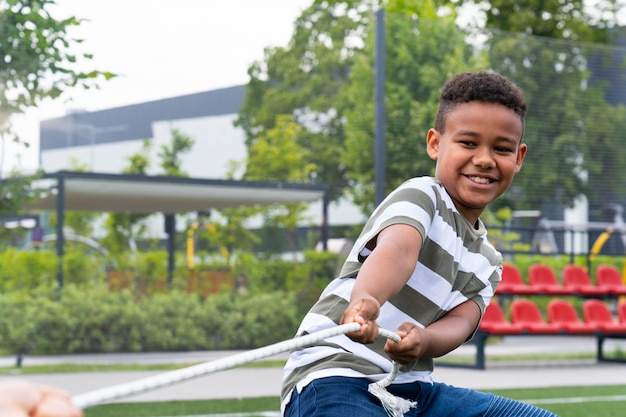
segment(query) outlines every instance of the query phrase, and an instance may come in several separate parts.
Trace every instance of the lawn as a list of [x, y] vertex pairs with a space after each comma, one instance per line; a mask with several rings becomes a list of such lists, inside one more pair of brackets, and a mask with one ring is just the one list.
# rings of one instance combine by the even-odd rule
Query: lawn
[[[614, 386], [592, 386], [525, 389], [512, 389], [492, 391], [496, 394], [533, 403], [551, 411], [562, 417], [612, 417], [624, 415], [626, 407], [626, 385]], [[144, 417], [209, 416], [213, 415], [223, 417], [230, 416], [265, 417], [271, 415], [276, 415], [279, 408], [279, 397], [263, 397], [259, 398], [229, 400], [183, 401], [147, 403], [122, 403], [96, 406], [85, 410], [85, 417]]]

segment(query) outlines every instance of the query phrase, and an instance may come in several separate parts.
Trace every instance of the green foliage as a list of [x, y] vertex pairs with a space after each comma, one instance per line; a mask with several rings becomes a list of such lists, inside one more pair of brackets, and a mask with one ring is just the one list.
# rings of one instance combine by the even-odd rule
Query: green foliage
[[294, 297], [284, 292], [277, 292], [244, 297], [233, 294], [224, 294], [202, 299], [196, 295], [176, 291], [137, 299], [129, 291], [111, 292], [103, 285], [93, 286], [88, 289], [67, 285], [60, 294], [55, 293], [47, 294], [40, 292], [26, 296], [16, 292], [0, 294], [0, 349], [15, 353], [36, 353], [41, 354], [99, 352], [211, 350], [209, 349], [251, 349], [293, 337], [298, 324]]
[[[428, 1], [418, 2], [389, 2], [395, 13], [386, 14], [385, 99], [386, 122], [385, 139], [385, 189], [389, 192], [410, 177], [433, 174], [434, 164], [426, 153], [425, 138], [432, 125], [437, 107], [439, 90], [450, 76], [458, 72], [487, 67], [486, 63], [473, 54], [472, 48], [466, 44], [465, 36], [455, 25], [453, 14], [437, 17], [427, 12], [435, 7]], [[342, 156], [342, 163], [350, 168], [348, 175], [353, 185], [348, 191], [353, 200], [364, 213], [371, 213], [374, 202], [374, 108], [374, 71], [375, 43], [374, 33], [369, 32], [364, 53], [355, 58], [346, 92], [349, 104], [346, 113], [346, 149]], [[425, 5], [421, 9], [418, 4]]]
[[[23, 204], [29, 201], [31, 197], [26, 190], [30, 189], [31, 183], [39, 177], [40, 173], [30, 176], [25, 176], [15, 171], [10, 173], [8, 178], [0, 182], [0, 215], [14, 215], [23, 212], [22, 208]], [[0, 139], [2, 135], [2, 127], [0, 122]], [[0, 114], [2, 112], [0, 100]], [[0, 91], [2, 85], [0, 79]], [[0, 161], [0, 168], [2, 167], [2, 163]]]
[[[298, 137], [303, 133], [303, 127], [294, 121], [287, 115], [278, 115], [274, 126], [256, 137], [248, 148], [247, 168], [243, 179], [248, 180], [288, 182], [304, 183], [309, 179], [316, 168], [315, 163], [309, 162], [309, 152], [298, 144]], [[295, 232], [296, 228], [303, 220], [303, 214], [307, 208], [307, 203], [285, 203], [278, 205], [274, 205], [262, 211], [267, 223], [271, 225], [287, 229], [289, 238], [290, 249], [294, 254], [297, 250]]]
[[122, 174], [143, 175], [147, 175], [150, 165], [150, 161], [149, 154], [151, 150], [152, 144], [151, 140], [145, 139], [142, 144], [142, 148], [135, 153], [126, 158], [129, 163], [127, 167], [122, 170]]
[[[103, 246], [113, 254], [118, 255], [129, 249], [134, 249], [135, 241], [145, 233], [146, 229], [145, 220], [150, 214], [138, 213], [109, 213], [105, 222], [107, 234], [102, 240]], [[169, 145], [162, 145], [158, 156], [161, 160], [160, 165], [163, 170], [163, 175], [184, 177], [188, 175], [181, 169], [182, 163], [180, 155], [192, 149], [195, 140], [175, 128], [170, 128], [171, 140]], [[141, 149], [127, 158], [129, 165], [121, 171], [125, 174], [138, 175], [147, 175], [151, 162], [149, 156], [152, 144], [149, 140], [145, 140]]]
[[160, 166], [163, 170], [164, 174], [169, 176], [186, 177], [189, 175], [181, 169], [182, 163], [180, 158], [180, 154], [188, 152], [192, 149], [195, 142], [191, 137], [182, 133], [179, 129], [172, 127], [170, 130], [172, 137], [170, 145], [162, 145], [158, 156], [161, 160]]
[[[148, 214], [124, 213], [109, 213], [105, 221], [105, 227], [107, 234], [102, 240], [102, 244], [111, 253], [115, 255], [120, 255], [129, 249], [132, 249], [135, 242], [135, 238], [140, 235], [145, 231], [145, 226], [142, 221], [148, 217]], [[150, 166], [149, 154], [152, 144], [149, 140], [144, 140], [141, 149], [127, 158], [129, 165], [121, 171], [124, 174], [137, 175], [146, 175]]]
[[304, 128], [296, 140], [302, 149], [309, 149], [306, 161], [316, 168], [310, 173], [309, 181], [315, 183], [327, 183], [330, 188], [330, 198], [334, 200], [340, 196], [346, 184], [346, 167], [340, 160], [345, 138], [344, 127], [344, 112], [347, 102], [343, 90], [355, 58], [363, 45], [358, 41], [367, 30], [371, 14], [371, 6], [357, 2], [316, 2], [303, 11], [295, 23], [294, 33], [288, 48], [267, 48], [262, 62], [255, 62], [249, 69], [250, 81], [247, 87], [245, 100], [236, 123], [246, 133], [246, 145], [251, 146], [258, 137], [274, 127], [279, 121], [278, 115], [289, 115]]
[[[57, 254], [50, 250], [18, 250], [14, 248], [9, 248], [0, 254], [0, 264], [4, 267], [0, 268], [0, 292], [7, 291], [22, 291], [26, 292], [41, 291], [52, 291], [58, 284], [56, 279], [58, 260]], [[64, 266], [64, 282], [83, 287], [89, 286], [104, 281], [107, 259], [99, 255], [91, 255], [82, 248], [74, 250], [67, 250], [63, 258]]]
[[[64, 218], [63, 223], [65, 228], [67, 228], [76, 235], [89, 238], [93, 233], [93, 224], [100, 214], [100, 213], [89, 211], [65, 210], [64, 213]], [[92, 172], [89, 166], [85, 164], [81, 164], [77, 159], [73, 158], [71, 160], [70, 170], [76, 172]], [[56, 227], [57, 221], [57, 211], [50, 211], [48, 218], [48, 226], [53, 229]]]
[[[576, 0], [564, 2], [559, 0], [545, 0], [540, 3], [530, 0], [488, 0], [483, 8], [486, 18], [486, 27], [516, 33], [576, 41], [605, 43], [608, 39], [610, 28], [617, 24], [617, 13], [622, 5], [621, 0], [606, 0], [594, 3], [593, 10], [589, 8], [589, 4], [582, 0]], [[460, 0], [460, 4], [473, 3], [473, 0]]]
[[257, 258], [246, 257], [246, 264], [238, 262], [236, 270], [239, 276], [245, 276], [248, 283], [248, 289], [253, 294], [259, 293], [279, 291], [287, 288], [287, 277], [290, 271], [294, 269], [294, 264], [286, 261], [274, 259], [261, 260]]
[[226, 348], [247, 349], [263, 346], [293, 337], [299, 323], [296, 311], [295, 301], [293, 296], [282, 291], [269, 292], [240, 297], [230, 294], [224, 294], [206, 299], [210, 313], [211, 321], [217, 327], [206, 328], [207, 334], [213, 335], [215, 346], [222, 349]]
[[[616, 133], [625, 129], [624, 109], [620, 106], [611, 106], [604, 98], [606, 84], [593, 77], [589, 62], [595, 55], [600, 61], [613, 53], [610, 49], [598, 48], [598, 45], [566, 43], [539, 38], [500, 33], [491, 40], [489, 49], [490, 59], [495, 70], [511, 78], [524, 89], [529, 105], [525, 135], [529, 150], [521, 174], [515, 179], [513, 191], [520, 208], [536, 208], [551, 195], [555, 202], [570, 206], [580, 194], [586, 194], [590, 200], [616, 201], [625, 196], [623, 189], [620, 185], [626, 180], [626, 175], [617, 162], [626, 157], [626, 151], [615, 141]], [[607, 176], [614, 180], [607, 183]]]
[[298, 314], [303, 317], [311, 306], [315, 303], [324, 289], [337, 275], [341, 266], [339, 262], [344, 260], [339, 255], [329, 252], [319, 252], [310, 250], [304, 252], [304, 261], [296, 264], [292, 270], [288, 272], [286, 285], [288, 289], [296, 293], [298, 310]]
[[45, 289], [49, 290], [56, 287], [57, 256], [54, 252], [45, 250], [37, 251], [21, 251], [14, 248], [9, 248], [0, 253], [0, 283], [0, 293], [12, 291], [23, 291], [26, 293], [36, 289]]
[[[0, 143], [9, 140], [28, 146], [27, 142], [23, 142], [13, 131], [10, 122], [12, 115], [24, 112], [29, 107], [36, 105], [46, 98], [56, 99], [65, 91], [73, 87], [92, 88], [97, 87], [100, 79], [109, 80], [117, 75], [96, 70], [83, 72], [78, 70], [79, 65], [93, 57], [89, 54], [77, 55], [69, 51], [83, 40], [70, 37], [71, 28], [81, 25], [82, 21], [74, 16], [58, 20], [51, 15], [49, 10], [54, 4], [54, 0], [0, 0], [0, 60], [1, 64], [0, 69]], [[0, 157], [0, 169], [3, 165], [4, 152]]]
[[81, 287], [88, 286], [92, 284], [104, 281], [106, 260], [102, 255], [96, 256], [89, 256], [87, 252], [83, 250], [75, 250], [71, 251], [67, 250], [63, 258], [64, 266], [64, 283], [71, 283]]
[[[509, 77], [525, 90], [529, 105], [525, 138], [529, 148], [522, 172], [516, 179], [510, 195], [514, 196], [519, 208], [535, 209], [548, 200], [570, 206], [580, 194], [586, 194], [593, 208], [605, 202], [617, 202], [626, 197], [622, 185], [626, 179], [626, 174], [618, 161], [624, 161], [626, 152], [615, 139], [625, 127], [624, 107], [610, 104], [604, 98], [610, 86], [604, 80], [607, 73], [618, 74], [623, 71], [623, 62], [614, 63], [619, 53], [613, 48], [605, 48], [600, 44], [609, 44], [619, 37], [618, 12], [622, 5], [621, 0], [598, 1], [592, 8], [582, 0], [570, 1], [548, 0], [543, 2], [508, 0], [488, 0], [481, 9], [484, 13], [486, 30], [490, 34], [487, 48], [492, 69]], [[471, 0], [460, 0], [459, 4], [476, 3]]]
[[33, 302], [32, 298], [24, 293], [14, 292], [10, 293], [0, 292], [0, 330], [1, 346], [16, 354], [22, 354], [30, 352], [36, 344], [35, 339], [37, 335], [37, 321], [35, 316], [39, 311], [39, 303]]
[[[54, 0], [41, 0], [36, 2], [20, 0], [8, 2], [5, 0], [0, 3], [0, 38], [4, 40], [0, 46], [0, 57], [4, 65], [0, 68], [0, 85], [5, 86], [0, 91], [0, 116], [5, 118], [10, 114], [21, 111], [26, 107], [34, 105], [45, 97], [56, 98], [67, 88], [79, 85], [88, 88], [95, 86], [93, 81], [101, 77], [109, 80], [114, 74], [99, 71], [79, 72], [73, 69], [81, 60], [88, 60], [92, 58], [89, 54], [75, 55], [69, 52], [72, 46], [83, 41], [69, 36], [68, 31], [74, 26], [78, 26], [83, 22], [74, 16], [59, 21], [52, 17], [49, 11], [50, 6], [54, 4]], [[6, 124], [6, 119], [0, 118], [0, 126]]]
[[142, 299], [139, 303], [142, 310], [140, 320], [142, 328], [140, 345], [144, 351], [170, 351], [199, 349], [206, 345], [205, 339], [206, 337], [205, 328], [202, 324], [206, 317], [206, 309], [202, 304], [202, 300], [196, 295], [174, 291], [167, 294], [157, 294], [152, 297]]
[[298, 136], [303, 132], [303, 127], [292, 120], [290, 115], [278, 115], [273, 128], [269, 129], [264, 133], [257, 136], [252, 142], [248, 152], [247, 167], [244, 179], [249, 180], [257, 180], [303, 182], [308, 179], [315, 168], [314, 164], [306, 162], [309, 151], [300, 147], [297, 142]]
[[227, 208], [219, 210], [217, 216], [220, 220], [212, 220], [204, 224], [204, 227], [198, 227], [196, 234], [197, 241], [205, 244], [206, 252], [219, 252], [225, 259], [225, 263], [229, 268], [233, 266], [233, 254], [247, 251], [254, 247], [260, 240], [258, 236], [254, 233], [245, 225], [245, 221], [260, 211], [259, 207], [241, 206], [242, 207]]

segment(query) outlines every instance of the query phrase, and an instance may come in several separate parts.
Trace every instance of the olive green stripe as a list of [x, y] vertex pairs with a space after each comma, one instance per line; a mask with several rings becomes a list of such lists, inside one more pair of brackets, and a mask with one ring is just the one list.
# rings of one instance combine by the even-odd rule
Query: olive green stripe
[[456, 277], [450, 274], [451, 268], [457, 269], [458, 265], [455, 261], [454, 256], [435, 242], [428, 238], [424, 242], [421, 251], [420, 250], [419, 262], [427, 268], [432, 271], [443, 279], [446, 279], [448, 283], [452, 284]]
[[332, 320], [335, 324], [339, 324], [342, 316], [349, 304], [348, 300], [334, 294], [329, 294], [323, 298], [318, 301], [310, 310], [311, 313], [323, 315], [327, 317]]
[[284, 398], [290, 393], [295, 386], [297, 382], [304, 378], [310, 373], [332, 368], [351, 369], [366, 375], [371, 375], [385, 373], [383, 369], [364, 359], [349, 353], [340, 352], [295, 369], [292, 372], [283, 382], [281, 397]]
[[395, 296], [388, 301], [405, 314], [413, 313], [409, 317], [425, 326], [430, 324], [445, 314], [445, 312], [436, 304], [423, 295], [407, 285], [405, 285], [401, 291]]

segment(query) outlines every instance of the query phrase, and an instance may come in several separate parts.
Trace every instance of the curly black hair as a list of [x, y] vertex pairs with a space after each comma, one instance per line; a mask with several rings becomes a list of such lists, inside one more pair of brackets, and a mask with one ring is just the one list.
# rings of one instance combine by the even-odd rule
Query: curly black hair
[[527, 105], [523, 91], [508, 79], [500, 74], [486, 71], [466, 72], [457, 74], [448, 80], [441, 90], [438, 110], [435, 119], [434, 128], [440, 132], [444, 132], [447, 115], [459, 104], [475, 101], [480, 102], [501, 104], [514, 111], [520, 118], [523, 124], [526, 115]]

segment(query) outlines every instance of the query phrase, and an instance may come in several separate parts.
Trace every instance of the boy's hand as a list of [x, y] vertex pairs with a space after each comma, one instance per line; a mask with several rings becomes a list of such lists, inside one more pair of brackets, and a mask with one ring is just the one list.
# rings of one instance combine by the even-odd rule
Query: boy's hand
[[36, 384], [25, 381], [13, 381], [0, 384], [0, 416], [5, 417], [82, 417], [83, 413], [71, 403], [71, 399], [69, 395], [65, 393], [49, 387]]
[[421, 357], [426, 349], [427, 341], [427, 335], [424, 329], [411, 323], [402, 323], [398, 328], [396, 333], [400, 336], [401, 340], [399, 343], [392, 340], [387, 341], [384, 348], [389, 358], [401, 364], [409, 363]]
[[340, 324], [356, 322], [362, 326], [359, 331], [348, 333], [346, 335], [355, 341], [366, 344], [374, 342], [378, 336], [378, 326], [375, 320], [378, 316], [380, 311], [380, 303], [373, 297], [365, 297], [352, 301], [345, 311], [341, 319]]

